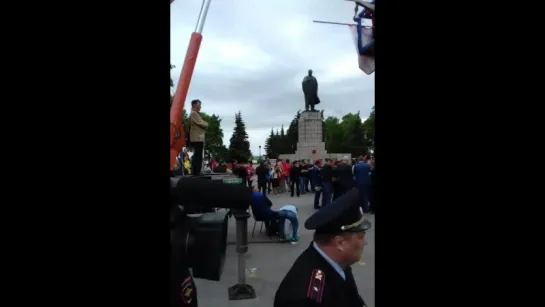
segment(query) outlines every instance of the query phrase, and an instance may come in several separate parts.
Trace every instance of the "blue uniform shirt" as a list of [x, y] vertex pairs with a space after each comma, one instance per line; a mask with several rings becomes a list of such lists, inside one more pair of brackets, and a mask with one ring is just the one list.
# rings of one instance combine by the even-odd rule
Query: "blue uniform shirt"
[[346, 276], [344, 271], [341, 266], [336, 263], [321, 250], [315, 242], [313, 242], [313, 246], [317, 251], [333, 268], [342, 278], [344, 280], [346, 280]]

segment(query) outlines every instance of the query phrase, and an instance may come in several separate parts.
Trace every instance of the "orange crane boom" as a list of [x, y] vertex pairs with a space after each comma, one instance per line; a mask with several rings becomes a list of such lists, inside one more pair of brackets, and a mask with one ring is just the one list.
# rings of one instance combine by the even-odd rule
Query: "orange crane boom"
[[[176, 158], [185, 144], [185, 136], [182, 121], [182, 117], [184, 106], [192, 76], [196, 63], [202, 39], [202, 31], [211, 0], [203, 0], [199, 16], [195, 30], [191, 35], [183, 66], [181, 72], [177, 85], [170, 111], [170, 170], [173, 170], [176, 162]], [[174, 0], [170, 0], [171, 5]]]

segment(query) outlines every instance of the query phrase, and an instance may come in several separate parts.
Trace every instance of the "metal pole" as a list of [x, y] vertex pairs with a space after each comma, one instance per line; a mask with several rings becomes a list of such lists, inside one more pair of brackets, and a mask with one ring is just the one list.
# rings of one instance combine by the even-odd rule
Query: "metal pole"
[[196, 33], [200, 33], [202, 34], [203, 29], [207, 15], [211, 0], [203, 0], [203, 3], [201, 7], [201, 11], [200, 11], [195, 30]]
[[246, 284], [246, 260], [244, 255], [248, 250], [248, 219], [250, 215], [246, 210], [233, 210], [233, 215], [236, 220], [236, 247], [238, 267], [238, 283], [228, 289], [229, 300], [234, 300], [255, 299], [256, 295], [255, 291], [251, 285]]
[[247, 219], [250, 215], [245, 212], [237, 212], [236, 217], [236, 236], [237, 240], [236, 244], [238, 270], [238, 281], [239, 285], [246, 285], [246, 273], [245, 271], [246, 267], [245, 254], [248, 250], [248, 240], [247, 223]]
[[337, 22], [333, 22], [323, 21], [315, 20], [312, 22], [317, 23], [329, 24], [336, 25], [353, 26], [354, 26], [357, 24], [341, 23]]

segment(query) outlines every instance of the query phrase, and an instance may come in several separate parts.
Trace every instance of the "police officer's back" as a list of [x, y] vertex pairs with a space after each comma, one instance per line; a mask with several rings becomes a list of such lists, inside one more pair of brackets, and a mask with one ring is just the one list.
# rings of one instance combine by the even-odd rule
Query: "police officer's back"
[[366, 306], [358, 291], [350, 266], [359, 260], [363, 251], [363, 247], [366, 243], [364, 237], [365, 233], [372, 225], [364, 219], [358, 204], [358, 190], [353, 189], [338, 199], [329, 206], [324, 207], [311, 216], [305, 223], [306, 229], [315, 229], [314, 241], [298, 258], [279, 286], [275, 296], [274, 307], [308, 307], [312, 306], [359, 307]]

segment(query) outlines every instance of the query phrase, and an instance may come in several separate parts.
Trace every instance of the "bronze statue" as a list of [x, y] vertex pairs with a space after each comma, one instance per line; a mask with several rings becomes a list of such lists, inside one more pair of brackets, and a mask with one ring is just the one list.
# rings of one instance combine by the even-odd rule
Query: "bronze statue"
[[305, 98], [305, 110], [308, 111], [310, 106], [310, 111], [315, 111], [315, 105], [319, 104], [320, 100], [318, 96], [318, 83], [316, 78], [312, 74], [312, 70], [309, 70], [307, 76], [303, 79], [302, 84], [302, 88]]

